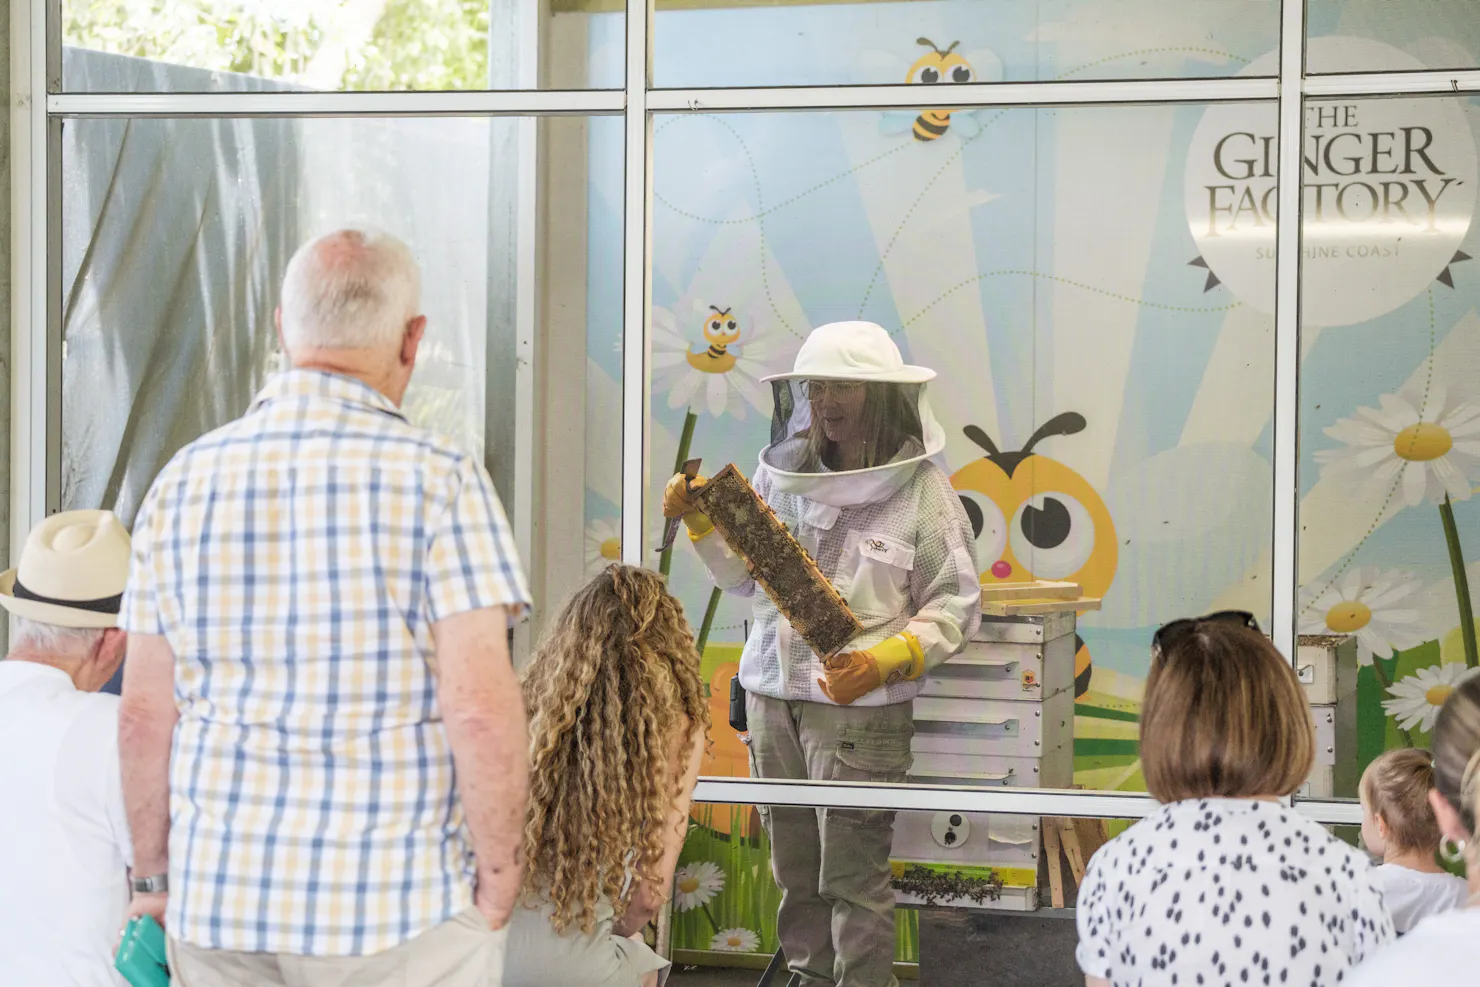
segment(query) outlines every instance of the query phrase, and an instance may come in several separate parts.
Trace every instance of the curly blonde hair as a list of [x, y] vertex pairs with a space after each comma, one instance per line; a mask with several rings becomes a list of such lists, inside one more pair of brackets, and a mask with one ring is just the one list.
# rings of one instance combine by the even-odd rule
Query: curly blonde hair
[[587, 935], [594, 931], [596, 905], [604, 895], [620, 920], [629, 903], [622, 891], [630, 865], [633, 889], [648, 879], [662, 884], [668, 876], [658, 874], [664, 846], [664, 824], [683, 778], [683, 755], [694, 732], [708, 731], [709, 713], [694, 639], [679, 602], [667, 592], [661, 576], [648, 570], [614, 563], [581, 589], [562, 611], [521, 677], [530, 726], [530, 799], [524, 837], [526, 903], [542, 898], [553, 904], [552, 926], [560, 932], [577, 923]]

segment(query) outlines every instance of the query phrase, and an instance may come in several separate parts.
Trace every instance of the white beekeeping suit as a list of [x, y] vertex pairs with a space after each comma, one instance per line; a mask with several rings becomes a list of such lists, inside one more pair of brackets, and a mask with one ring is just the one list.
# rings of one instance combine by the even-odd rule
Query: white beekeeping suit
[[[752, 485], [815, 560], [861, 622], [864, 631], [848, 648], [866, 651], [904, 632], [913, 636], [923, 657], [915, 674], [858, 697], [859, 705], [882, 705], [912, 699], [919, 689], [919, 676], [957, 653], [979, 622], [979, 587], [971, 526], [947, 477], [935, 462], [944, 447], [944, 434], [926, 401], [926, 383], [936, 375], [926, 368], [905, 365], [884, 329], [867, 323], [841, 323], [821, 327], [808, 336], [792, 372], [771, 377], [776, 401], [771, 444], [764, 449]], [[708, 532], [694, 539], [695, 548], [721, 589], [754, 599], [755, 626], [742, 654], [740, 678], [745, 691], [780, 699], [831, 702], [817, 682], [821, 673], [817, 657], [750, 577], [745, 565], [716, 533]], [[814, 423], [805, 381], [820, 380], [895, 384], [915, 413], [891, 424], [904, 440], [880, 465], [837, 472], [811, 454], [808, 434]]]
[[[754, 600], [755, 625], [742, 654], [740, 679], [745, 691], [753, 777], [895, 783], [905, 781], [911, 763], [912, 701], [923, 675], [958, 651], [980, 623], [980, 593], [970, 523], [944, 472], [933, 460], [944, 448], [944, 436], [924, 397], [933, 370], [907, 365], [884, 329], [868, 322], [819, 326], [800, 348], [793, 371], [771, 378], [775, 403], [771, 442], [762, 452], [753, 487], [808, 551], [863, 625], [862, 634], [824, 665], [784, 618], [694, 503], [684, 476], [675, 476], [664, 493], [664, 514], [684, 517], [695, 547], [720, 587]], [[773, 874], [783, 893], [776, 929], [795, 983], [840, 987], [898, 987], [892, 968], [896, 940], [890, 864], [894, 814], [880, 811], [763, 806], [759, 809], [771, 841]]]

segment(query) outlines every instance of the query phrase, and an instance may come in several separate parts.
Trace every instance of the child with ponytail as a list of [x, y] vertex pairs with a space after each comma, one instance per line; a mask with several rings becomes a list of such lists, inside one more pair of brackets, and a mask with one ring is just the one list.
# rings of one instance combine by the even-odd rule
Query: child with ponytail
[[1407, 748], [1384, 753], [1370, 764], [1362, 776], [1359, 790], [1363, 812], [1362, 837], [1367, 850], [1384, 861], [1373, 873], [1398, 933], [1405, 934], [1427, 916], [1461, 907], [1469, 895], [1466, 881], [1445, 871], [1435, 860], [1441, 841], [1439, 823], [1429, 797], [1434, 783], [1433, 756], [1426, 750]]
[[1433, 786], [1428, 796], [1444, 840], [1441, 852], [1450, 862], [1464, 861], [1468, 873], [1467, 896], [1464, 907], [1428, 916], [1397, 941], [1380, 950], [1345, 976], [1346, 987], [1390, 987], [1395, 984], [1423, 984], [1430, 987], [1476, 983], [1476, 943], [1480, 941], [1480, 708], [1480, 676], [1471, 675], [1457, 686], [1439, 713], [1433, 731]]

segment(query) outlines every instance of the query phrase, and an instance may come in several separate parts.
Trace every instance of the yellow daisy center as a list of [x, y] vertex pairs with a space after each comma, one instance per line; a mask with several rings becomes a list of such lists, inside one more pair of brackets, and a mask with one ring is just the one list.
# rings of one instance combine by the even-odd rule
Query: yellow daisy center
[[1403, 429], [1397, 435], [1394, 441], [1394, 452], [1404, 460], [1415, 462], [1426, 462], [1436, 460], [1449, 452], [1453, 445], [1453, 440], [1446, 428], [1434, 423], [1420, 422]]
[[1327, 626], [1332, 632], [1343, 634], [1356, 632], [1369, 624], [1372, 617], [1372, 611], [1367, 605], [1359, 601], [1344, 601], [1332, 607], [1326, 615]]
[[680, 892], [686, 894], [693, 894], [699, 889], [700, 883], [698, 879], [690, 876], [691, 877], [685, 877], [679, 881], [678, 886]]
[[1452, 685], [1436, 685], [1425, 691], [1425, 700], [1434, 707], [1441, 707], [1454, 690]]
[[606, 560], [615, 561], [619, 560], [621, 556], [621, 545], [619, 537], [613, 537], [605, 539], [601, 542], [599, 550], [600, 556]]
[[738, 948], [742, 943], [740, 937], [732, 934], [727, 940], [727, 946]]

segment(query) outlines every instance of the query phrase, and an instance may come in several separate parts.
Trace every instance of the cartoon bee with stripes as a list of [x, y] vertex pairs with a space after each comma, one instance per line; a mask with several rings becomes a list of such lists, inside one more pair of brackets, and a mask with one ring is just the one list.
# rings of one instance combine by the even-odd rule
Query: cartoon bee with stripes
[[[958, 50], [961, 40], [954, 40], [943, 50], [929, 38], [921, 37], [915, 42], [929, 50], [909, 64], [892, 52], [868, 51], [860, 55], [853, 73], [855, 81], [866, 84], [895, 83], [902, 77], [908, 85], [946, 85], [1001, 81], [1003, 73], [1001, 60], [990, 49], [963, 53]], [[975, 120], [976, 110], [929, 109], [920, 111], [890, 111], [883, 114], [881, 132], [887, 135], [911, 133], [916, 141], [924, 143], [936, 141], [950, 132], [965, 140], [973, 139], [980, 131], [980, 124]]]
[[728, 347], [740, 341], [740, 324], [729, 308], [722, 309], [717, 306], [710, 305], [711, 314], [705, 317], [702, 333], [708, 345], [706, 350], [698, 353], [688, 352], [685, 357], [692, 368], [707, 373], [726, 373], [735, 366], [736, 356], [728, 352]]
[[[1043, 580], [1060, 580], [1078, 583], [1086, 597], [1102, 598], [1114, 579], [1120, 554], [1112, 516], [1103, 498], [1079, 473], [1058, 461], [1034, 452], [1036, 445], [1049, 438], [1078, 434], [1087, 426], [1084, 417], [1071, 411], [1052, 418], [1035, 431], [1021, 451], [1003, 452], [977, 425], [966, 426], [964, 434], [987, 453], [956, 472], [951, 478], [975, 534], [980, 581], [985, 585]], [[1093, 661], [1081, 637], [1076, 642], [1075, 671], [1075, 697], [1084, 695], [1090, 684]]]
[[[976, 74], [965, 56], [956, 52], [960, 40], [953, 41], [943, 52], [927, 38], [919, 37], [916, 43], [932, 49], [910, 66], [906, 82], [910, 84], [932, 85], [943, 83], [961, 84], [976, 81]], [[922, 112], [913, 122], [912, 131], [915, 139], [922, 142], [935, 140], [944, 135], [950, 126], [953, 110], [941, 109], [930, 109]]]

